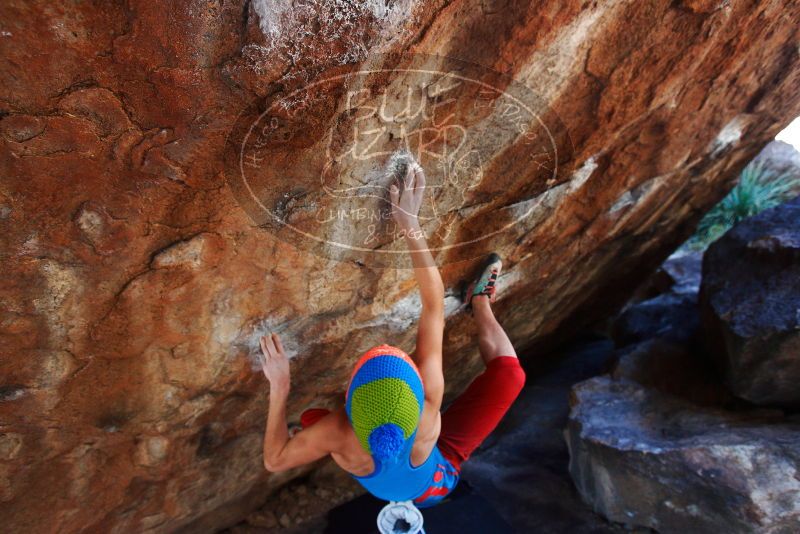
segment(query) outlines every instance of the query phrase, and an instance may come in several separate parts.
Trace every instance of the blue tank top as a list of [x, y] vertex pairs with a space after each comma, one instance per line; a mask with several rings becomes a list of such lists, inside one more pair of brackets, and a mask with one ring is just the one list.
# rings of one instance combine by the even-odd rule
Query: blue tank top
[[411, 461], [411, 452], [416, 432], [405, 443], [402, 451], [395, 462], [383, 462], [373, 457], [375, 468], [372, 474], [361, 477], [350, 475], [373, 495], [386, 501], [400, 501], [413, 500], [416, 506], [421, 508], [431, 506], [442, 500], [457, 484], [459, 477], [458, 472], [441, 453], [437, 445], [433, 449], [427, 460], [419, 466], [413, 467]]

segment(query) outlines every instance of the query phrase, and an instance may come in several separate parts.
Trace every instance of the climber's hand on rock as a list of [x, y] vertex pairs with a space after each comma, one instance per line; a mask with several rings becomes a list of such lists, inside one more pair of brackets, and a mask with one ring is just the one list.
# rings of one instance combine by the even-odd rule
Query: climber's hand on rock
[[[392, 184], [390, 187], [390, 198], [392, 206], [392, 214], [393, 218], [400, 228], [406, 231], [419, 229], [418, 215], [423, 201], [426, 180], [423, 169], [417, 164], [409, 166], [406, 176], [402, 184]], [[398, 185], [402, 186], [402, 189]]]
[[282, 388], [288, 391], [290, 380], [290, 373], [289, 360], [285, 353], [279, 335], [272, 332], [269, 336], [262, 336], [260, 339], [260, 346], [263, 354], [262, 365], [262, 369], [272, 388]]

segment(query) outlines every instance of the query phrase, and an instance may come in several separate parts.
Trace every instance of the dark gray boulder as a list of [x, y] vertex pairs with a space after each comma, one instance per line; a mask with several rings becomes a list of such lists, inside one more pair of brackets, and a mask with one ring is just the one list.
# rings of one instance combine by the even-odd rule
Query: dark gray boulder
[[704, 257], [700, 301], [704, 338], [724, 377], [726, 383], [733, 393], [751, 402], [762, 405], [800, 406], [800, 196], [738, 224], [709, 247]]
[[612, 322], [610, 334], [617, 347], [624, 347], [650, 339], [657, 338], [685, 344], [694, 340], [700, 322], [697, 305], [702, 266], [702, 253], [694, 252], [686, 254], [676, 254], [667, 259], [644, 286], [638, 290], [636, 295], [629, 304]]
[[661, 338], [681, 343], [686, 343], [693, 339], [699, 327], [699, 315], [697, 305], [697, 293], [680, 294], [668, 292], [649, 299], [629, 306], [618, 315], [612, 324], [611, 336], [616, 346], [623, 347], [653, 338]]
[[703, 254], [704, 253], [696, 251], [686, 253], [674, 254], [667, 259], [658, 270], [657, 274], [661, 273], [669, 285], [669, 290], [674, 293], [678, 294], [697, 295], [701, 283]]
[[631, 297], [630, 303], [635, 303], [651, 299], [657, 296], [667, 293], [697, 295], [701, 281], [703, 252], [699, 251], [687, 251], [679, 249], [663, 262], [659, 267], [635, 292]]
[[662, 533], [757, 533], [776, 534], [800, 532], [800, 423], [787, 421], [777, 409], [743, 413], [700, 407], [625, 379], [616, 380], [604, 375], [579, 383], [572, 389], [569, 422], [565, 434], [570, 453], [569, 471], [581, 496], [597, 512], [611, 520], [633, 526], [652, 528]]
[[719, 374], [709, 360], [698, 347], [690, 346], [665, 339], [655, 338], [616, 351], [615, 355], [617, 360], [610, 375], [615, 379], [626, 379], [660, 392], [675, 396], [699, 405], [736, 409], [742, 403], [730, 395], [720, 380]]

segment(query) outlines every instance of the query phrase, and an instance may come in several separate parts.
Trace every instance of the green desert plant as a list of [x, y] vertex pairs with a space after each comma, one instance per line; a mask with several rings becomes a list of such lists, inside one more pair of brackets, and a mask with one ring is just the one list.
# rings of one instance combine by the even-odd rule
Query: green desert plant
[[776, 174], [760, 162], [748, 164], [740, 174], [738, 182], [728, 195], [708, 212], [699, 223], [695, 233], [686, 244], [687, 248], [694, 250], [703, 250], [739, 221], [779, 204], [790, 198], [800, 185], [800, 178], [787, 174]]

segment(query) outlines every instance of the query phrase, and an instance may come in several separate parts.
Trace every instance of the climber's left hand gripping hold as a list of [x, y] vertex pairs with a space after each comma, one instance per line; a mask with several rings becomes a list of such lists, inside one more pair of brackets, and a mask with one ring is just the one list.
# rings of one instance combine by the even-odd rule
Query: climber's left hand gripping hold
[[263, 459], [265, 468], [272, 472], [279, 472], [312, 462], [338, 450], [341, 446], [342, 428], [340, 421], [347, 421], [343, 408], [326, 416], [309, 428], [300, 431], [290, 439], [287, 424], [286, 409], [290, 386], [290, 368], [289, 361], [278, 335], [274, 333], [260, 338], [260, 344], [263, 355], [262, 369], [270, 384], [269, 407], [264, 439]]
[[262, 336], [260, 339], [260, 345], [263, 356], [261, 360], [262, 369], [273, 390], [280, 389], [284, 391], [288, 391], [290, 384], [290, 371], [289, 360], [284, 350], [279, 335], [272, 332], [269, 336]]

